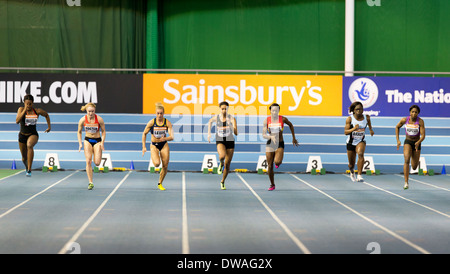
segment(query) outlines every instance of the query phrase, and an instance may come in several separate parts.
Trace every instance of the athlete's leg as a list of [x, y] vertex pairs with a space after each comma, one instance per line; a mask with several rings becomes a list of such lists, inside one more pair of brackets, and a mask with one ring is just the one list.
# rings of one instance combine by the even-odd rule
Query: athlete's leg
[[357, 166], [358, 170], [358, 175], [361, 175], [364, 165], [364, 154], [366, 146], [366, 143], [364, 142], [360, 142], [356, 147], [356, 153], [358, 156]]
[[159, 183], [162, 187], [162, 183], [167, 173], [169, 161], [170, 159], [170, 153], [169, 144], [167, 143], [165, 143], [164, 147], [161, 149], [160, 154], [161, 159], [162, 163], [162, 166], [160, 172]]
[[[406, 190], [409, 186], [409, 177], [410, 163], [413, 152], [413, 149], [410, 144], [404, 144], [403, 148], [404, 160], [403, 170], [404, 174], [405, 182], [404, 187]], [[418, 162], [413, 164], [417, 165], [415, 167], [417, 168]], [[419, 155], [420, 157], [420, 152]]]
[[88, 141], [84, 140], [84, 152], [86, 160], [86, 171], [88, 179], [90, 184], [93, 183], [93, 175], [92, 162], [93, 148], [91, 144]]
[[31, 171], [34, 157], [34, 146], [37, 144], [38, 140], [38, 136], [36, 135], [30, 135], [27, 141], [27, 163], [28, 171]]

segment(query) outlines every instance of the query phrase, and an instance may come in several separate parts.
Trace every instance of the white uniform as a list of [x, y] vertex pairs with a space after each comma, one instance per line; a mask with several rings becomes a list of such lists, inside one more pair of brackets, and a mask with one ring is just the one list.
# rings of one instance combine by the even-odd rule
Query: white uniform
[[351, 119], [351, 124], [350, 128], [354, 128], [358, 123], [359, 127], [359, 128], [348, 135], [346, 144], [355, 146], [358, 144], [363, 141], [365, 142], [365, 131], [368, 123], [365, 115], [363, 115], [364, 119], [361, 121], [356, 120], [356, 119], [352, 114]]

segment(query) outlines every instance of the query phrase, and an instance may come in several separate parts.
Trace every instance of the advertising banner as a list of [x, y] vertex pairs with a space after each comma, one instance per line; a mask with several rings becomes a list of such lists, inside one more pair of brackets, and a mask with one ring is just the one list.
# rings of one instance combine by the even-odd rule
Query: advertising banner
[[17, 112], [18, 108], [23, 105], [22, 99], [27, 94], [33, 95], [35, 107], [42, 108], [48, 112], [79, 112], [82, 106], [89, 102], [97, 104], [97, 113], [142, 113], [142, 75], [132, 74], [62, 74], [44, 73], [40, 74], [28, 73], [14, 74], [10, 73], [0, 74], [0, 112]]
[[268, 115], [268, 106], [276, 102], [281, 106], [280, 115], [329, 116], [340, 116], [342, 108], [342, 76], [274, 75], [226, 75], [200, 74], [144, 74], [143, 93], [143, 113], [155, 113], [155, 103], [159, 102], [164, 105], [166, 113], [193, 114], [209, 114], [217, 112], [219, 103], [223, 101], [228, 101], [230, 106], [229, 113], [237, 115]]
[[430, 117], [450, 117], [450, 78], [440, 77], [344, 77], [343, 82], [343, 93], [342, 116], [349, 116], [348, 109], [352, 102], [357, 101], [362, 102], [366, 113], [372, 116], [407, 116], [411, 105], [418, 105], [421, 110], [420, 115]]

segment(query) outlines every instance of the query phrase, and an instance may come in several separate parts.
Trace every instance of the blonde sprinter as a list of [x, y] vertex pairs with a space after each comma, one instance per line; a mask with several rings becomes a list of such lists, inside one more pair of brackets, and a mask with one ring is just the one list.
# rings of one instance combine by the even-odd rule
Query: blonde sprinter
[[[100, 165], [102, 156], [102, 152], [104, 149], [104, 143], [106, 135], [104, 120], [99, 116], [95, 114], [96, 105], [92, 103], [89, 103], [81, 108], [81, 111], [86, 111], [87, 115], [83, 116], [79, 121], [78, 126], [78, 130], [77, 134], [79, 145], [79, 153], [84, 145], [84, 152], [86, 160], [86, 171], [88, 178], [89, 182], [88, 189], [90, 190], [94, 188], [93, 180], [92, 157], [94, 157], [94, 162], [96, 166]], [[85, 132], [85, 138], [82, 143], [82, 130], [84, 126]], [[99, 134], [101, 129], [101, 135]]]
[[156, 118], [150, 120], [146, 126], [142, 135], [142, 155], [144, 156], [145, 152], [147, 151], [146, 146], [146, 136], [150, 131], [151, 135], [151, 143], [150, 147], [151, 153], [151, 160], [155, 167], [158, 167], [162, 162], [162, 167], [160, 171], [160, 175], [159, 179], [158, 188], [162, 191], [166, 189], [161, 185], [167, 173], [170, 155], [169, 144], [166, 142], [174, 140], [172, 125], [164, 116], [164, 108], [162, 104], [158, 103], [156, 105]]

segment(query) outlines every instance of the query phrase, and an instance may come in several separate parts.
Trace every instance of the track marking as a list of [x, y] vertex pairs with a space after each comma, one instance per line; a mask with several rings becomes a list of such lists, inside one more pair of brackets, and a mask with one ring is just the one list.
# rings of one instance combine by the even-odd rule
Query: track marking
[[[449, 189], [441, 187], [428, 183], [424, 182], [411, 178], [408, 179], [410, 180], [421, 183], [422, 184], [433, 187], [439, 189], [446, 191], [450, 191]], [[394, 175], [404, 178], [404, 175], [396, 174], [394, 174]]]
[[240, 179], [247, 187], [269, 213], [272, 217], [281, 227], [285, 232], [291, 239], [299, 248], [303, 253], [307, 254], [311, 254], [311, 253], [308, 249], [292, 232], [278, 217], [270, 208], [260, 197], [253, 189], [243, 178], [239, 173], [235, 173]]
[[20, 171], [16, 173], [9, 175], [0, 179], [0, 182], [6, 179], [19, 174], [25, 172], [25, 170], [21, 170], [23, 171]]
[[[444, 213], [440, 211], [425, 205], [417, 202], [413, 200], [409, 199], [397, 194], [377, 186], [371, 184], [365, 181], [361, 183], [363, 183], [374, 188], [382, 191], [389, 194], [397, 197], [404, 200], [434, 212], [448, 218], [450, 218], [450, 215]], [[428, 185], [433, 186], [433, 185], [426, 183], [418, 181], [420, 183], [422, 183]], [[434, 187], [441, 189], [443, 189], [439, 187], [435, 186]], [[343, 174], [343, 176], [349, 177], [347, 175]], [[397, 175], [400, 176], [401, 178], [401, 175]], [[415, 179], [410, 179], [413, 180]]]
[[118, 189], [128, 177], [131, 173], [133, 171], [129, 171], [125, 176], [117, 185], [104, 201], [102, 203], [88, 219], [78, 230], [72, 237], [63, 247], [58, 253], [59, 254], [64, 254], [69, 251], [70, 251], [73, 245], [79, 237], [86, 229], [99, 213]]
[[49, 186], [43, 190], [32, 196], [26, 200], [19, 204], [11, 208], [7, 211], [0, 215], [0, 219], [12, 212], [23, 205], [27, 203], [36, 197], [42, 194], [51, 188], [55, 186], [73, 175], [78, 172], [78, 170], [73, 173], [67, 176], [53, 184]]
[[332, 200], [350, 211], [363, 219], [384, 231], [394, 237], [415, 249], [424, 254], [430, 254], [430, 252], [429, 252], [423, 248], [411, 242], [410, 241], [394, 232], [371, 219], [360, 213], [354, 209], [343, 203], [338, 200], [325, 192], [317, 188], [305, 181], [292, 174], [291, 175], [291, 176], [313, 189], [317, 191]]
[[384, 189], [371, 184], [364, 181], [363, 183], [376, 189], [380, 190], [389, 194], [397, 197], [404, 200], [414, 204], [422, 207], [429, 210], [448, 218], [450, 218], [450, 215], [444, 213], [438, 210], [437, 210], [425, 205], [399, 195]]
[[189, 241], [188, 226], [187, 215], [186, 194], [186, 185], [185, 172], [182, 172], [182, 254], [190, 254]]

